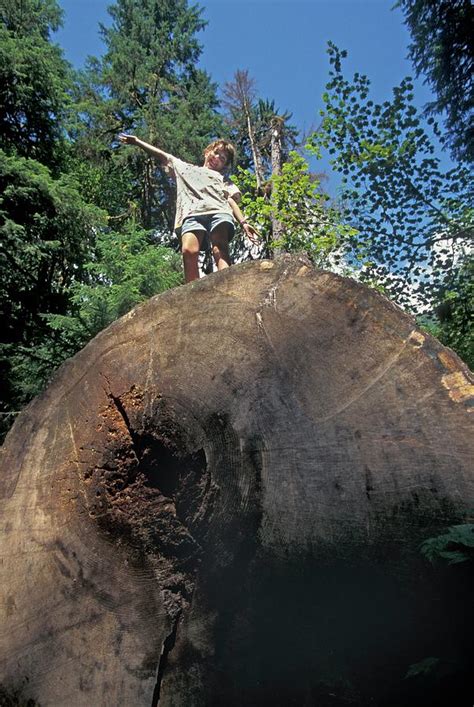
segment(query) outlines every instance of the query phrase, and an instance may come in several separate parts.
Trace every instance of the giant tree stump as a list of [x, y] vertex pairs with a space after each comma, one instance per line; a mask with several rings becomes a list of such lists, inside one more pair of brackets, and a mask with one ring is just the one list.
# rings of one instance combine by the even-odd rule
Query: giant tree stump
[[449, 647], [466, 654], [470, 627], [459, 612], [467, 585], [456, 584], [456, 606], [452, 605], [450, 574], [437, 574], [419, 553], [419, 543], [461, 519], [473, 507], [472, 438], [468, 433], [470, 393], [469, 372], [455, 355], [416, 327], [412, 319], [382, 296], [351, 280], [312, 268], [301, 259], [286, 257], [274, 262], [251, 262], [155, 297], [110, 326], [60, 369], [47, 390], [19, 418], [4, 446], [0, 486], [2, 527], [0, 680], [4, 704], [145, 706], [419, 704], [436, 697], [417, 692], [416, 680], [402, 680], [410, 665]]

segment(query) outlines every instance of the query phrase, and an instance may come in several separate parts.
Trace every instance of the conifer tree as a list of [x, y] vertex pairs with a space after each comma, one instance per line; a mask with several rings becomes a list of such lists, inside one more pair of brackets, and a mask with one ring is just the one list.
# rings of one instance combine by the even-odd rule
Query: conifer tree
[[85, 261], [90, 257], [95, 227], [100, 222], [101, 214], [84, 200], [77, 179], [66, 171], [68, 152], [65, 136], [65, 119], [70, 106], [68, 96], [71, 86], [71, 71], [59, 48], [49, 40], [50, 32], [58, 27], [62, 15], [55, 0], [1, 0], [0, 7], [0, 260], [0, 313], [3, 323], [0, 343], [1, 423], [11, 422], [11, 411], [16, 411], [34, 394], [63, 357], [46, 319], [49, 313], [67, 313], [70, 284], [84, 272]]
[[114, 139], [120, 130], [133, 132], [143, 139], [186, 160], [199, 161], [204, 146], [221, 131], [221, 122], [217, 112], [216, 91], [207, 74], [196, 67], [202, 49], [196, 35], [206, 25], [198, 8], [188, 6], [186, 0], [118, 0], [109, 9], [113, 25], [101, 28], [106, 50], [102, 59], [90, 62], [87, 70], [82, 76], [77, 100], [81, 102], [82, 123], [76, 126], [78, 154], [88, 156], [95, 166], [109, 175], [121, 173], [123, 190], [120, 203], [115, 206], [118, 213], [126, 213], [131, 203], [139, 206], [141, 225], [146, 229], [156, 228], [169, 233], [173, 218], [172, 210], [173, 192], [167, 177], [156, 170], [154, 161], [142, 153], [114, 148]]
[[423, 76], [435, 94], [435, 98], [426, 105], [427, 114], [435, 114], [444, 118], [445, 131], [441, 137], [456, 158], [474, 162], [474, 6], [471, 0], [399, 0], [397, 4], [404, 13], [406, 23], [411, 33], [412, 41], [409, 47], [409, 55], [418, 76]]
[[63, 121], [68, 105], [67, 91], [71, 84], [70, 70], [59, 47], [50, 42], [50, 32], [58, 29], [61, 22], [62, 13], [55, 0], [23, 0], [19, 2], [12, 0], [0, 0], [0, 147], [8, 153], [35, 159], [50, 167], [56, 166], [60, 158]]

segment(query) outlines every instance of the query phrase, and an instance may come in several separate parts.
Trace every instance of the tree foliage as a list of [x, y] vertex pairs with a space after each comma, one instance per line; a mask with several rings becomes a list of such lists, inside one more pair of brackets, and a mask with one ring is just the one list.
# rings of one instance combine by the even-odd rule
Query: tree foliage
[[219, 132], [221, 122], [217, 112], [216, 89], [205, 72], [195, 68], [202, 49], [195, 35], [206, 26], [197, 7], [189, 7], [186, 0], [119, 0], [108, 9], [113, 21], [111, 27], [101, 27], [106, 49], [103, 58], [89, 62], [88, 69], [81, 74], [75, 98], [79, 106], [79, 119], [73, 129], [77, 153], [106, 174], [123, 172], [129, 187], [115, 211], [128, 215], [129, 202], [139, 205], [141, 225], [148, 229], [157, 227], [168, 234], [172, 229], [174, 192], [169, 180], [157, 170], [152, 159], [139, 151], [117, 149], [114, 139], [120, 130], [133, 132], [145, 140], [190, 161], [199, 161], [204, 146]]
[[287, 111], [280, 111], [273, 100], [263, 99], [258, 97], [255, 80], [249, 76], [248, 70], [237, 70], [232, 80], [224, 84], [222, 105], [224, 109], [225, 121], [228, 129], [230, 138], [237, 146], [239, 158], [239, 165], [254, 171], [259, 191], [272, 174], [271, 147], [272, 126], [276, 118], [280, 120], [283, 127], [281, 132], [282, 150], [282, 161], [287, 160], [291, 150], [295, 149], [298, 143], [298, 132], [295, 127], [288, 123], [292, 115]]
[[[294, 150], [298, 144], [298, 130], [288, 122], [291, 118], [291, 112], [278, 110], [273, 100], [259, 98], [254, 81], [246, 70], [238, 70], [231, 81], [226, 83], [223, 90], [224, 98], [225, 118], [230, 136], [237, 146], [239, 157], [239, 169], [236, 180], [243, 196], [243, 206], [246, 214], [258, 227], [264, 237], [261, 247], [246, 247], [243, 241], [237, 237], [233, 245], [235, 257], [241, 259], [248, 257], [270, 257], [275, 253], [283, 251], [305, 251], [318, 262], [334, 249], [334, 213], [329, 213], [327, 199], [321, 191], [319, 179], [310, 173], [308, 162]], [[343, 226], [338, 236], [347, 231]], [[328, 227], [323, 235], [323, 223]]]
[[38, 160], [51, 167], [57, 165], [61, 149], [62, 121], [68, 109], [68, 90], [71, 81], [70, 68], [62, 57], [61, 50], [49, 41], [49, 31], [57, 29], [61, 18], [61, 13], [55, 1], [39, 2], [32, 0], [24, 0], [20, 3], [10, 0], [0, 0], [0, 146], [7, 152], [14, 152], [20, 155]]
[[422, 544], [421, 549], [423, 555], [432, 562], [439, 560], [445, 561], [449, 564], [457, 564], [474, 559], [474, 523], [463, 523], [448, 528], [446, 533], [428, 539]]
[[[276, 248], [289, 252], [304, 252], [320, 267], [343, 270], [343, 256], [355, 231], [348, 225], [343, 223], [341, 216], [326, 194], [322, 191], [319, 179], [311, 173], [307, 160], [293, 150], [282, 167], [281, 173], [272, 175], [270, 179], [272, 199], [258, 191], [255, 175], [252, 171], [239, 169], [234, 179], [242, 193], [242, 205], [250, 221], [255, 224], [264, 238], [264, 245], [260, 252], [251, 251], [255, 258], [265, 254], [264, 250], [266, 246], [271, 251]], [[272, 222], [276, 219], [285, 225], [280, 240], [274, 241], [273, 236]]]
[[64, 349], [73, 354], [104, 328], [138, 304], [154, 295], [172, 287], [183, 284], [180, 257], [170, 249], [154, 242], [149, 233], [137, 227], [131, 220], [120, 233], [109, 230], [100, 231], [97, 240], [94, 259], [86, 264], [87, 275], [73, 284], [71, 288], [71, 313], [67, 316], [52, 313], [47, 318], [48, 322], [61, 338]]
[[20, 3], [1, 0], [0, 53], [1, 94], [0, 121], [0, 308], [3, 324], [0, 346], [1, 398], [2, 423], [9, 419], [10, 411], [17, 410], [36, 392], [63, 356], [44, 315], [51, 312], [64, 313], [68, 310], [68, 293], [72, 282], [80, 277], [92, 247], [95, 227], [102, 221], [102, 213], [84, 200], [77, 179], [67, 171], [67, 149], [64, 126], [68, 110], [72, 74], [60, 51], [49, 39], [50, 31], [57, 28], [62, 15], [54, 0], [24, 0]]
[[439, 303], [435, 306], [436, 322], [434, 332], [441, 342], [456, 351], [472, 370], [474, 370], [474, 333], [472, 324], [474, 309], [474, 259], [471, 251], [470, 255], [466, 254], [461, 260], [456, 272], [455, 280], [447, 290], [443, 292]]
[[83, 276], [85, 264], [91, 254], [95, 238], [95, 228], [103, 219], [103, 214], [93, 206], [84, 201], [78, 181], [71, 174], [63, 173], [55, 177], [47, 166], [28, 158], [6, 154], [0, 150], [0, 311], [3, 323], [0, 345], [1, 395], [4, 418], [9, 409], [17, 410], [41, 389], [53, 370], [64, 358], [65, 353], [48, 325], [46, 317], [47, 313], [65, 313], [69, 310], [70, 287]]
[[[456, 265], [458, 249], [464, 247], [472, 239], [474, 222], [473, 197], [474, 188], [469, 167], [461, 164], [447, 171], [442, 170], [432, 142], [413, 104], [413, 84], [409, 78], [404, 79], [393, 91], [392, 99], [379, 104], [370, 99], [370, 80], [365, 76], [356, 73], [351, 83], [342, 73], [342, 59], [346, 54], [330, 43], [331, 78], [324, 96], [325, 106], [321, 128], [310, 137], [309, 145], [318, 155], [322, 149], [329, 149], [334, 169], [342, 176], [342, 201], [347, 221], [358, 231], [358, 236], [352, 239], [355, 257], [363, 258], [362, 279], [380, 283], [397, 302], [412, 309], [431, 307], [443, 292], [450, 289], [457, 277]], [[434, 131], [439, 133], [436, 123], [429, 119]]]
[[446, 116], [446, 135], [440, 136], [458, 158], [474, 162], [474, 6], [470, 0], [399, 0], [398, 4], [402, 9], [412, 37], [412, 43], [409, 48], [409, 54], [418, 75], [423, 74], [428, 84], [436, 95], [436, 99], [427, 105], [427, 112]]

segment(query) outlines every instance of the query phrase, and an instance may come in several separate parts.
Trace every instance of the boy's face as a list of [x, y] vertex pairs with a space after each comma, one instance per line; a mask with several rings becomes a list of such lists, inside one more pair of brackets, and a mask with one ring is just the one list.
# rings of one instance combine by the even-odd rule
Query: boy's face
[[227, 152], [221, 148], [216, 147], [211, 150], [205, 154], [204, 166], [215, 171], [222, 172], [226, 167], [228, 163], [228, 159]]

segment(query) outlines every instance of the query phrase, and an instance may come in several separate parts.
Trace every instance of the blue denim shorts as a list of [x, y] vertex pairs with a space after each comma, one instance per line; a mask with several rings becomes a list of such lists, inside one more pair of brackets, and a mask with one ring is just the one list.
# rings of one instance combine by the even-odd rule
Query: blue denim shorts
[[207, 235], [203, 240], [201, 246], [201, 250], [205, 250], [208, 245], [208, 237], [216, 227], [223, 223], [228, 223], [228, 235], [229, 241], [233, 238], [235, 231], [235, 224], [231, 215], [226, 213], [212, 213], [214, 214], [193, 215], [185, 218], [181, 226], [177, 232], [180, 237], [188, 232], [202, 232]]

